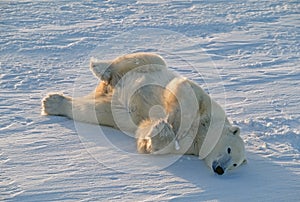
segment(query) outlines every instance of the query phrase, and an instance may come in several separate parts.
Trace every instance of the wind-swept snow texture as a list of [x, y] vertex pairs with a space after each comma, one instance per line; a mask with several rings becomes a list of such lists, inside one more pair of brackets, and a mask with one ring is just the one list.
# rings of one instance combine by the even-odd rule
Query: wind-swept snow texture
[[[105, 1], [22, 1], [0, 1], [0, 64], [1, 68], [0, 115], [0, 201], [11, 201], [300, 201], [300, 48], [300, 3], [296, 0], [274, 1], [270, 0], [222, 1], [217, 0], [207, 1], [159, 0], [133, 1], [110, 0]], [[110, 59], [122, 54], [137, 51], [152, 51], [163, 55], [170, 67], [175, 71], [196, 81], [222, 105], [233, 122], [241, 128], [247, 151], [248, 164], [222, 176], [216, 176], [195, 156], [183, 156], [169, 166], [162, 167], [154, 171], [135, 163], [125, 156], [115, 154], [109, 144], [101, 144], [101, 139], [97, 139], [99, 127], [77, 123], [63, 117], [41, 116], [41, 99], [49, 92], [63, 92], [71, 96], [91, 91], [98, 81], [88, 69], [88, 62], [91, 55], [101, 59]], [[121, 153], [135, 152], [133, 139], [113, 129], [101, 127], [104, 138], [112, 143], [115, 150], [121, 147]], [[146, 159], [152, 160], [157, 157], [142, 156]], [[162, 156], [157, 158], [170, 158]]]

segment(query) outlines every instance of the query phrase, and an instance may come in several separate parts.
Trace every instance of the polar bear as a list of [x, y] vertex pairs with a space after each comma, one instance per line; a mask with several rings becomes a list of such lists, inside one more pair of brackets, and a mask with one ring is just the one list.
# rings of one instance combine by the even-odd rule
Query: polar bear
[[78, 121], [109, 126], [130, 134], [135, 134], [137, 149], [139, 153], [160, 154], [185, 154], [196, 155], [203, 159], [212, 171], [220, 175], [246, 162], [244, 143], [240, 135], [240, 129], [230, 124], [224, 111], [198, 84], [169, 70], [163, 58], [157, 54], [140, 52], [117, 57], [117, 59], [105, 61], [92, 58], [90, 62], [90, 69], [100, 80], [99, 84], [93, 92], [86, 96], [78, 98], [73, 98], [57, 93], [47, 95], [42, 102], [42, 113], [46, 115], [56, 115], [65, 116]]

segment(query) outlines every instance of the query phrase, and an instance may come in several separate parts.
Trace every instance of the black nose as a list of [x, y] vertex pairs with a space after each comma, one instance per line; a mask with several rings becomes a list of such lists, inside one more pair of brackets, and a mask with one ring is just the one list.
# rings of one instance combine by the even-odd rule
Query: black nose
[[214, 169], [214, 172], [218, 174], [219, 175], [225, 174], [224, 173], [224, 171], [222, 167], [218, 166]]

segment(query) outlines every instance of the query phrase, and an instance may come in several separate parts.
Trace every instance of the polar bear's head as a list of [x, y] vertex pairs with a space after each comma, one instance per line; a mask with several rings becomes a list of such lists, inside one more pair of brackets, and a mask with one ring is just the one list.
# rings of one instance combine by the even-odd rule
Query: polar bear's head
[[224, 174], [227, 170], [230, 170], [235, 168], [246, 162], [245, 153], [244, 143], [241, 137], [240, 136], [240, 130], [238, 127], [232, 126], [226, 126], [228, 127], [224, 127], [223, 132], [219, 140], [214, 148], [206, 158], [204, 159], [207, 165], [216, 173], [220, 175]]

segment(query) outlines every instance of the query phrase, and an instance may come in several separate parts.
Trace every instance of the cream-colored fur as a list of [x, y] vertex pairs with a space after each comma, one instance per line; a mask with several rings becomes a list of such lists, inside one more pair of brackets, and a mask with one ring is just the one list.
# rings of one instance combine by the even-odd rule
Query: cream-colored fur
[[81, 98], [73, 98], [58, 94], [50, 94], [44, 98], [42, 106], [44, 114], [66, 116], [74, 120], [113, 127], [128, 133], [135, 133], [138, 151], [142, 153], [164, 154], [171, 153], [197, 155], [206, 162], [208, 166], [218, 174], [222, 174], [227, 170], [240, 165], [245, 159], [244, 144], [239, 134], [239, 128], [231, 126], [222, 107], [212, 100], [208, 94], [197, 84], [187, 79], [182, 77], [167, 69], [165, 61], [159, 55], [148, 53], [135, 53], [122, 56], [110, 61], [101, 61], [91, 58], [90, 69], [101, 81], [93, 93]]

